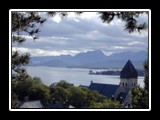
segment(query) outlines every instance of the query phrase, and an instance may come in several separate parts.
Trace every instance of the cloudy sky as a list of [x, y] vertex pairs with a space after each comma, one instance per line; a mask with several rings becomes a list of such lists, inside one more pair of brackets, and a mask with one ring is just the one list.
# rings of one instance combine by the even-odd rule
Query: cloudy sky
[[[136, 52], [141, 51], [147, 51], [148, 43], [148, 31], [141, 32], [141, 34], [137, 33], [134, 33], [130, 34], [126, 31], [124, 31], [124, 24], [121, 20], [115, 19], [110, 23], [109, 24], [105, 23], [103, 23], [96, 12], [87, 12], [83, 13], [79, 16], [74, 14], [75, 13], [70, 12], [68, 16], [64, 18], [62, 18], [57, 15], [55, 17], [51, 17], [47, 19], [47, 22], [43, 24], [41, 28], [40, 27], [41, 31], [39, 34], [39, 38], [35, 41], [34, 41], [28, 36], [26, 36], [27, 40], [21, 45], [12, 44], [12, 50], [19, 50], [23, 52], [30, 52], [32, 57], [33, 56], [37, 56], [64, 55], [71, 54], [69, 55], [74, 55], [78, 53], [83, 52], [94, 50], [101, 50], [107, 55], [108, 55], [119, 52], [128, 51], [132, 51]], [[142, 22], [148, 22], [148, 17], [145, 13], [144, 15], [141, 15], [138, 21], [141, 23]]]

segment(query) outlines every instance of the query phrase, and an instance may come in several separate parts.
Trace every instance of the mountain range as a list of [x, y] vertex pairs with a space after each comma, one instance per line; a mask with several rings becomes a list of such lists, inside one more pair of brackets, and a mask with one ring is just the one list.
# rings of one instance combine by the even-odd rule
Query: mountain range
[[143, 51], [137, 52], [128, 51], [128, 52], [115, 53], [109, 56], [107, 56], [100, 50], [95, 50], [93, 51], [89, 51], [80, 53], [74, 56], [69, 55], [51, 56], [32, 57], [31, 56], [30, 64], [28, 65], [35, 66], [44, 66], [59, 67], [63, 67], [80, 68], [120, 68], [120, 69], [124, 66], [129, 58], [137, 69], [142, 69], [144, 60], [147, 58], [147, 52]]

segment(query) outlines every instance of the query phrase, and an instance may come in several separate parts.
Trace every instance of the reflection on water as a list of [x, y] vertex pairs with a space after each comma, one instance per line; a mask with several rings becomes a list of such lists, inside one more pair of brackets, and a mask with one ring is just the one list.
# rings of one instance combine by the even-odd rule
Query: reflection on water
[[[33, 67], [29, 66], [28, 68], [27, 66], [27, 70], [30, 75], [34, 77], [35, 76], [37, 76], [41, 78], [43, 82], [47, 85], [49, 85], [55, 82], [59, 82], [61, 80], [65, 80], [70, 83], [72, 83], [76, 86], [82, 85], [86, 85], [89, 86], [91, 81], [92, 81], [96, 83], [102, 83], [115, 84], [119, 84], [120, 81], [119, 76], [105, 75], [90, 75], [88, 74], [90, 69], [71, 68], [59, 68], [49, 67], [39, 66]], [[144, 77], [138, 77], [138, 83], [141, 87], [142, 86], [145, 84], [143, 83]]]

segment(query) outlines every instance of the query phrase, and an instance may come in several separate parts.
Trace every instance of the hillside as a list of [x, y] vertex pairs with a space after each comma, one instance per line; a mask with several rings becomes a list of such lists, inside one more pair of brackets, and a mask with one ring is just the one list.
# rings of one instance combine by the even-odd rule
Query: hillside
[[143, 68], [143, 63], [147, 56], [147, 52], [143, 51], [137, 52], [130, 52], [132, 51], [126, 52], [116, 53], [109, 56], [107, 56], [100, 50], [94, 50], [96, 51], [92, 51], [84, 52], [80, 53], [74, 56], [67, 55], [53, 56], [52, 56], [32, 57], [29, 65], [36, 66], [44, 66], [61, 67], [70, 67], [87, 68], [122, 68], [128, 59], [130, 59], [133, 63], [136, 68], [141, 69]]

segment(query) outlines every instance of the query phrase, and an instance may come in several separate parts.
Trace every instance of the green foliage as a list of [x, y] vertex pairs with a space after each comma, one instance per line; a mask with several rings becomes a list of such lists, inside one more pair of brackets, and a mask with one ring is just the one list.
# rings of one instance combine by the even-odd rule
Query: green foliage
[[139, 108], [143, 109], [147, 108], [145, 109], [149, 108], [149, 65], [148, 58], [144, 63], [145, 76], [144, 79], [144, 88], [139, 87], [132, 89], [132, 104], [133, 108]]
[[57, 86], [59, 86], [65, 89], [69, 88], [73, 86], [73, 84], [71, 84], [65, 81], [66, 80], [60, 80], [62, 81], [58, 82]]
[[26, 71], [22, 66], [28, 64], [29, 62], [30, 54], [29, 53], [21, 54], [17, 51], [13, 52], [12, 53], [12, 65], [11, 63], [12, 67], [12, 80], [22, 81], [27, 79], [29, 77]]
[[41, 17], [40, 16], [38, 12], [12, 12], [12, 36], [13, 42], [16, 42], [21, 43], [25, 41], [26, 40], [25, 37], [22, 36], [22, 34], [26, 33], [30, 35], [33, 39], [37, 39], [38, 37], [38, 33], [40, 32], [39, 27], [39, 25], [41, 25], [47, 20]]
[[133, 108], [141, 109], [139, 108], [143, 109], [146, 108], [145, 101], [145, 100], [144, 96], [145, 98], [144, 94], [144, 90], [142, 88], [138, 87], [137, 87], [133, 89], [132, 92], [132, 104]]
[[15, 72], [19, 72], [17, 71], [16, 70], [22, 66], [23, 65], [25, 65], [29, 63], [29, 59], [30, 55], [29, 53], [21, 54], [17, 51], [16, 51], [12, 53], [12, 70], [14, 70]]
[[116, 101], [113, 101], [109, 99], [106, 100], [102, 102], [93, 102], [90, 106], [90, 108], [105, 108], [103, 109], [110, 108], [115, 108], [120, 107], [120, 103]]
[[[90, 107], [94, 105], [95, 104], [100, 103], [100, 102], [107, 105], [107, 107], [111, 107], [112, 108], [119, 105], [119, 103], [110, 100], [104, 96], [100, 94], [96, 91], [92, 91], [86, 88], [85, 89], [78, 87], [73, 86], [73, 85], [68, 83], [65, 81], [61, 81], [55, 85], [50, 86], [51, 95], [52, 103], [62, 103], [62, 104], [67, 102], [67, 104], [71, 104], [72, 105], [76, 108], [86, 107]], [[99, 107], [101, 107], [100, 105]], [[105, 107], [104, 105], [103, 107]]]
[[12, 80], [12, 94], [13, 94], [12, 98], [13, 98], [12, 100], [13, 106], [11, 106], [15, 108], [16, 106], [14, 105], [16, 101], [33, 100], [41, 100], [45, 105], [49, 103], [50, 99], [50, 90], [47, 86], [40, 82], [41, 80], [41, 79], [37, 77], [33, 78], [29, 77], [24, 81], [22, 81]]
[[119, 107], [120, 105], [121, 104], [117, 101], [114, 101], [108, 98], [107, 98], [104, 96], [100, 94], [96, 91], [94, 91], [88, 90], [87, 100], [88, 100], [90, 101], [86, 103], [89, 103], [89, 107], [92, 108], [110, 108]]
[[[38, 33], [40, 32], [39, 28], [41, 24], [42, 24], [47, 20], [41, 17], [40, 16], [38, 12], [12, 12], [12, 19], [11, 17], [12, 23], [12, 27], [11, 25], [12, 33], [12, 42], [15, 42], [19, 44], [23, 43], [26, 39], [23, 35], [27, 33], [27, 35], [31, 36], [33, 39], [37, 39], [38, 37]], [[16, 80], [20, 81], [21, 80], [25, 80], [29, 77], [26, 71], [22, 66], [27, 65], [29, 63], [30, 55], [29, 53], [22, 54], [21, 55], [19, 51], [15, 51], [13, 52], [12, 53], [12, 80]]]
[[[25, 98], [34, 99], [39, 99], [47, 102], [49, 98], [49, 88], [42, 84], [40, 79], [36, 77], [37, 78], [31, 78], [23, 67], [23, 66], [28, 64], [29, 63], [30, 55], [29, 53], [20, 54], [20, 52], [19, 51], [15, 51], [13, 52], [12, 53], [12, 79], [11, 83], [12, 89], [12, 106], [13, 108], [17, 108], [18, 106], [18, 101], [24, 100]], [[26, 39], [23, 35], [27, 33], [30, 37], [31, 36], [34, 40], [38, 38], [38, 33], [40, 32], [39, 27], [41, 26], [38, 26], [42, 24], [47, 20], [40, 17], [38, 12], [12, 12], [12, 19], [11, 17], [12, 23], [12, 27], [11, 25], [12, 33], [12, 42], [20, 44], [24, 42]], [[34, 98], [33, 96], [34, 94]]]
[[12, 99], [11, 103], [11, 107], [14, 108], [18, 108], [19, 104], [18, 96], [15, 94], [16, 93], [12, 91], [11, 94], [11, 101]]
[[32, 79], [28, 79], [24, 81], [19, 81], [14, 89], [13, 87], [12, 90], [13, 91], [17, 94], [15, 95], [18, 95], [18, 99], [21, 101], [23, 101], [26, 96], [30, 96], [28, 95], [32, 92], [31, 91], [35, 84], [33, 80]]
[[77, 108], [81, 107], [84, 103], [86, 100], [86, 92], [80, 88], [79, 87], [75, 87], [71, 84], [70, 84], [63, 80], [64, 81], [61, 81], [55, 85], [50, 87], [52, 98], [54, 101], [52, 102], [58, 102], [63, 103], [67, 101], [70, 101], [68, 102]]
[[148, 92], [149, 92], [149, 63], [148, 58], [144, 63], [145, 76], [144, 81], [145, 85], [144, 89]]
[[95, 103], [100, 102], [101, 102], [106, 99], [106, 97], [100, 94], [96, 91], [94, 91], [87, 89], [83, 89], [86, 93], [87, 98], [86, 99], [86, 103], [89, 107], [92, 103], [97, 102]]
[[55, 86], [50, 88], [52, 99], [53, 101], [54, 99], [53, 104], [54, 102], [58, 102], [62, 103], [68, 100], [69, 98], [69, 91], [66, 89], [62, 87], [58, 86]]
[[69, 91], [71, 95], [69, 100], [72, 105], [77, 108], [80, 108], [83, 104], [84, 106], [87, 97], [86, 94], [87, 93], [80, 88], [78, 87], [71, 87], [70, 89], [69, 87]]
[[146, 30], [148, 27], [146, 23], [138, 24], [137, 19], [140, 15], [145, 13], [148, 14], [147, 12], [99, 12], [101, 20], [104, 22], [110, 23], [113, 19], [114, 21], [115, 16], [116, 17], [119, 19], [120, 19], [125, 22], [124, 30], [128, 31], [130, 33], [137, 31], [140, 32], [142, 30]]
[[29, 94], [29, 99], [32, 100], [40, 100], [44, 103], [42, 104], [48, 104], [50, 100], [50, 92], [49, 88], [45, 85], [41, 83], [37, 84], [37, 82], [32, 88]]
[[33, 77], [33, 81], [34, 80], [36, 84], [38, 84], [42, 83], [42, 80], [38, 77]]
[[[67, 102], [67, 103], [72, 105], [76, 108], [80, 108], [84, 106], [94, 108], [94, 106], [98, 108], [112, 108], [119, 105], [117, 102], [109, 100], [104, 96], [95, 91], [92, 91], [88, 89], [83, 89], [79, 87], [76, 87], [71, 84], [70, 84], [65, 81], [61, 81], [56, 85], [48, 87], [41, 82], [40, 78], [34, 77], [36, 78], [32, 78], [30, 76], [27, 80], [23, 81], [12, 80], [12, 107], [14, 108], [18, 107], [18, 103], [19, 101], [30, 100], [41, 100], [44, 105], [48, 105], [50, 103], [62, 103], [62, 104]], [[38, 83], [37, 81], [38, 79]]]

